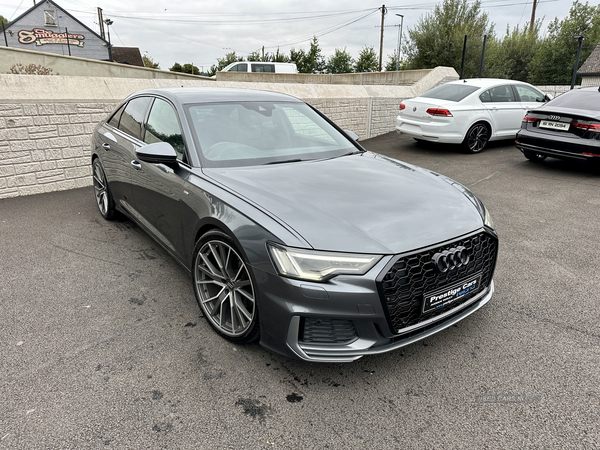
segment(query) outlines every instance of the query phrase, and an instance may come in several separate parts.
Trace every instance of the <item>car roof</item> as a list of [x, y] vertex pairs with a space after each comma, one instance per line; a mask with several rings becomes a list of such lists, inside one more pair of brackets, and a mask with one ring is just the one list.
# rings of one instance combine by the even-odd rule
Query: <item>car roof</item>
[[485, 88], [495, 86], [501, 84], [517, 84], [530, 85], [527, 83], [515, 80], [504, 79], [490, 78], [473, 78], [467, 79], [455, 80], [445, 84], [471, 84], [480, 88]]
[[171, 88], [149, 89], [136, 92], [131, 96], [138, 96], [146, 94], [163, 96], [181, 104], [200, 103], [237, 102], [243, 101], [264, 102], [302, 102], [302, 100], [292, 96], [275, 92], [249, 89], [206, 87], [180, 87], [178, 88]]

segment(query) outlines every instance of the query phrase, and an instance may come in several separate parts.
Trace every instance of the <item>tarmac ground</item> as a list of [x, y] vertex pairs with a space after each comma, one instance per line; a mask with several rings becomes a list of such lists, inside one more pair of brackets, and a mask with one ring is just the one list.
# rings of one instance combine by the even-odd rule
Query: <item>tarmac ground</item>
[[600, 448], [600, 238], [600, 170], [587, 165], [550, 159], [540, 164], [528, 162], [510, 141], [494, 143], [481, 154], [470, 155], [455, 146], [419, 144], [404, 136], [391, 133], [362, 143], [370, 150], [440, 172], [464, 184], [483, 200], [491, 213], [500, 237], [500, 254], [495, 275], [496, 293], [490, 304], [458, 324], [423, 341], [386, 354], [365, 357], [352, 364], [320, 364], [289, 360], [257, 345], [235, 346], [217, 336], [201, 316], [188, 275], [163, 249], [126, 218], [112, 223], [101, 219], [90, 188], [0, 200], [0, 449], [79, 449], [83, 448], [148, 449], [278, 449], [353, 449], [376, 448], [419, 449], [587, 449]]

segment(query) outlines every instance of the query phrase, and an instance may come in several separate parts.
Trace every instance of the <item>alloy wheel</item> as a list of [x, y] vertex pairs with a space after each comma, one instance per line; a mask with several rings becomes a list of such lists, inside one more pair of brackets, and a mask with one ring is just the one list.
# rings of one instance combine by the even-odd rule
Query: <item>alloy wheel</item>
[[102, 168], [99, 163], [95, 162], [93, 169], [93, 182], [96, 200], [99, 209], [102, 215], [106, 216], [108, 212], [109, 204], [108, 191], [107, 193], [106, 180]]
[[467, 135], [467, 146], [468, 150], [472, 153], [477, 153], [483, 150], [487, 143], [489, 138], [489, 133], [488, 129], [485, 125], [481, 124], [475, 124], [469, 131]]
[[254, 287], [247, 268], [241, 257], [232, 246], [220, 240], [210, 240], [202, 245], [195, 258], [195, 271], [194, 282], [200, 305], [205, 316], [217, 330], [227, 336], [234, 338], [244, 336], [253, 326], [256, 310]]

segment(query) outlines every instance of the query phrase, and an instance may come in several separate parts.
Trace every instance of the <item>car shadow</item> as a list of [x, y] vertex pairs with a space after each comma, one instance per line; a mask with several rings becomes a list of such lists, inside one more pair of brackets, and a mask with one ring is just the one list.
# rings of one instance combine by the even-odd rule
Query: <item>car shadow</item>
[[542, 174], [560, 173], [569, 172], [575, 172], [581, 175], [587, 175], [595, 177], [600, 175], [600, 164], [586, 161], [568, 160], [563, 160], [549, 157], [543, 161], [535, 162], [527, 160], [523, 155], [523, 164], [527, 166], [530, 170], [534, 170]]

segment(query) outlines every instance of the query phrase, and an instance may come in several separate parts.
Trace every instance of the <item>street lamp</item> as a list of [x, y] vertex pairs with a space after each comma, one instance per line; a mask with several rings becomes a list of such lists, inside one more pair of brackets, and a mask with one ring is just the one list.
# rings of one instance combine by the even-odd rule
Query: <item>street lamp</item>
[[400, 70], [399, 69], [400, 52], [401, 48], [402, 29], [403, 27], [403, 18], [404, 16], [400, 14], [395, 15], [401, 17], [401, 23], [399, 28], [398, 39], [397, 55], [396, 62], [396, 71]]
[[576, 75], [578, 67], [581, 49], [583, 40], [586, 37], [582, 35], [575, 35], [574, 33], [573, 38], [578, 40], [578, 48], [576, 56], [576, 59], [573, 71], [572, 79], [570, 89], [572, 90], [574, 87], [576, 79]]
[[109, 61], [113, 62], [112, 52], [112, 48], [110, 36], [110, 25], [114, 24], [113, 23], [113, 21], [109, 19], [106, 19], [104, 22], [106, 23], [108, 32], [108, 41], [109, 47], [108, 45], [109, 51]]

